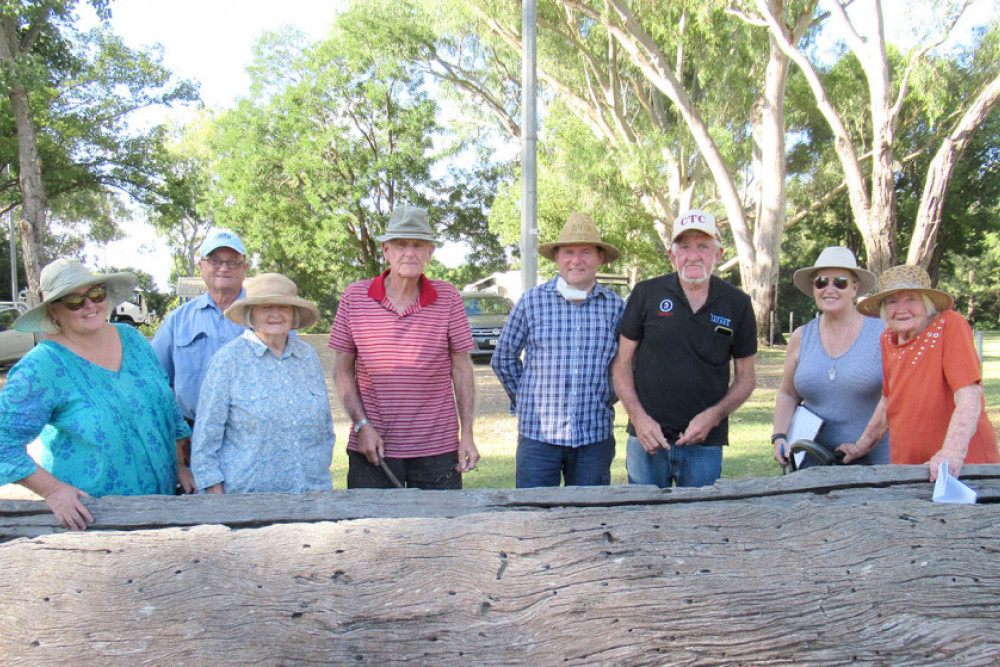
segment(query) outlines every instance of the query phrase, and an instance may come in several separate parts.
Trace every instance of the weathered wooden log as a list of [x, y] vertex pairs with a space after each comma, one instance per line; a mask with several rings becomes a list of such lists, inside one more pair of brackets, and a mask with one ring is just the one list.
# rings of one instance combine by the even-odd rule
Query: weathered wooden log
[[[126, 529], [52, 534], [0, 544], [0, 652], [4, 664], [392, 663], [441, 664], [845, 664], [996, 664], [1000, 653], [1000, 466], [975, 466], [962, 476], [988, 502], [973, 506], [933, 504], [923, 468], [831, 468], [771, 479], [721, 483], [712, 489], [663, 492], [650, 488], [570, 489], [439, 492], [338, 492], [300, 497], [272, 496], [235, 508], [247, 497], [95, 499], [90, 503], [104, 529], [112, 517]], [[125, 506], [132, 499], [154, 527], [187, 523], [192, 515], [230, 517], [226, 524], [149, 530]], [[5, 535], [11, 516], [25, 501], [2, 505]]]

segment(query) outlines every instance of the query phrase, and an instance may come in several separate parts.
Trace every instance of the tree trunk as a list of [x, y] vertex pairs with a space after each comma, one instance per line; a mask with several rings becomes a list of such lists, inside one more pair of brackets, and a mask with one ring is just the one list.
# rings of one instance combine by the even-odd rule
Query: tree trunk
[[31, 302], [39, 297], [39, 275], [46, 262], [45, 251], [47, 196], [41, 173], [41, 163], [37, 149], [35, 125], [31, 114], [27, 91], [21, 84], [13, 84], [9, 97], [15, 120], [18, 141], [19, 177], [22, 199], [21, 246]]
[[989, 115], [1000, 96], [1000, 75], [986, 85], [959, 120], [952, 131], [939, 148], [929, 166], [912, 238], [907, 257], [907, 263], [929, 269], [936, 245], [937, 235], [940, 228], [946, 193], [955, 165], [965, 150], [974, 132]]

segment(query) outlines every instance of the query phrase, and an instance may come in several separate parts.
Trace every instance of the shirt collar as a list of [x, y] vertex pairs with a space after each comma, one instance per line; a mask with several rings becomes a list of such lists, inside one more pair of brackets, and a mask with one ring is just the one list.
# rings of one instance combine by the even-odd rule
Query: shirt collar
[[[419, 303], [422, 308], [433, 303], [437, 300], [437, 292], [426, 277], [422, 273], [418, 280], [419, 291]], [[387, 270], [373, 280], [368, 291], [368, 296], [373, 299], [381, 303], [386, 297], [385, 279], [391, 271]]]
[[[221, 311], [221, 310], [211, 297], [210, 293], [207, 291], [195, 298], [196, 308], [202, 309], [205, 308], [214, 308]], [[242, 288], [236, 300], [236, 301], [246, 298], [246, 293], [245, 288]]]
[[[273, 352], [251, 329], [247, 329], [239, 336], [248, 341], [255, 356], [259, 358], [268, 353], [275, 356]], [[290, 332], [283, 352], [280, 358], [283, 359], [289, 356], [294, 356], [299, 357], [299, 351], [293, 343], [294, 338]]]

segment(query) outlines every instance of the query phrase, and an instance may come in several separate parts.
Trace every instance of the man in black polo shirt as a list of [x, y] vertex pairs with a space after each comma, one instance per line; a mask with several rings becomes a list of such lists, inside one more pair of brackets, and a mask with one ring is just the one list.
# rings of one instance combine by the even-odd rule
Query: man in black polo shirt
[[[755, 387], [756, 324], [749, 296], [711, 273], [724, 254], [714, 215], [693, 209], [675, 219], [669, 256], [676, 272], [639, 283], [630, 295], [621, 324], [619, 350], [612, 366], [614, 387], [629, 415], [626, 463], [630, 484], [655, 484], [660, 487], [712, 485], [721, 475], [722, 447], [728, 444], [728, 415], [745, 402]], [[735, 372], [730, 384], [730, 358]]]

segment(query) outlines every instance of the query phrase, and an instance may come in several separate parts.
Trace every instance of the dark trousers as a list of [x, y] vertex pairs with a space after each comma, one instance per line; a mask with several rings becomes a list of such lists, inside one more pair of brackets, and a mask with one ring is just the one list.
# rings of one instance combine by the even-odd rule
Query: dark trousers
[[[462, 475], [454, 469], [458, 463], [458, 452], [451, 452], [444, 454], [424, 457], [408, 458], [384, 458], [385, 462], [396, 477], [405, 487], [432, 490], [462, 489]], [[348, 489], [365, 488], [390, 489], [395, 487], [379, 466], [372, 465], [364, 456], [354, 450], [348, 450], [349, 468], [347, 478]]]

